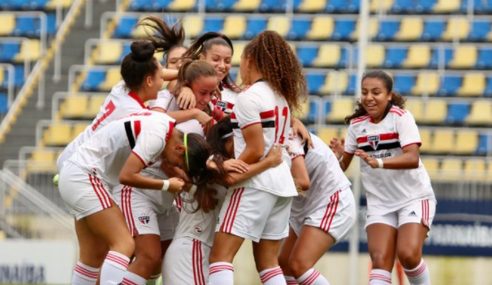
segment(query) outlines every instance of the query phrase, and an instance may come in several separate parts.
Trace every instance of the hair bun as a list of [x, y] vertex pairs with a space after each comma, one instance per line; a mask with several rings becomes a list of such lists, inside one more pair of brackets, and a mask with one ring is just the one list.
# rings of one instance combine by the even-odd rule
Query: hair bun
[[136, 61], [146, 61], [150, 60], [153, 56], [154, 55], [155, 47], [152, 43], [152, 42], [145, 40], [138, 40], [140, 41], [136, 41], [132, 42], [131, 47], [131, 54], [132, 58]]

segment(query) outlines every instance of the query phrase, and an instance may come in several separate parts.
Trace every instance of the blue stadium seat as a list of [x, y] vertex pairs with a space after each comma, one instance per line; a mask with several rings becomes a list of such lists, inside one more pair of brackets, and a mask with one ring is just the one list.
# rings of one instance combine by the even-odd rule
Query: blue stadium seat
[[478, 52], [477, 67], [480, 68], [488, 68], [486, 69], [492, 68], [492, 48], [479, 48]]
[[492, 152], [492, 149], [489, 148], [489, 145], [492, 145], [492, 135], [485, 133], [481, 133], [479, 136], [479, 143], [477, 151], [477, 154], [482, 155], [486, 155]]
[[47, 13], [47, 31], [49, 35], [55, 35], [57, 30], [56, 21], [56, 12], [50, 12], [52, 13]]
[[19, 41], [3, 41], [5, 42], [0, 42], [0, 62], [11, 62], [15, 59], [14, 58], [20, 51], [21, 42]]
[[39, 37], [41, 28], [40, 18], [35, 16], [17, 16], [16, 19], [16, 26], [14, 30], [14, 34], [17, 36], [35, 37]]
[[229, 12], [233, 10], [234, 4], [238, 1], [236, 0], [206, 0], [205, 4], [206, 6], [206, 10], [212, 12]]
[[224, 18], [222, 17], [206, 17], [204, 21], [204, 32], [210, 32], [208, 31], [218, 32], [222, 31], [224, 26]]
[[99, 90], [99, 86], [104, 82], [106, 75], [106, 71], [102, 70], [90, 70], [87, 75], [85, 80], [82, 85], [81, 89], [84, 91], [97, 91]]
[[310, 96], [309, 103], [309, 109], [307, 117], [307, 122], [311, 124], [317, 122], [320, 114], [321, 108], [320, 103], [317, 97], [313, 96]]
[[416, 83], [416, 79], [415, 75], [407, 74], [397, 74], [395, 75], [394, 76], [394, 91], [400, 94], [411, 94], [412, 89], [415, 85]]
[[[487, 14], [491, 12], [492, 12], [492, 0], [474, 0], [474, 12], [478, 13], [479, 14]], [[466, 6], [466, 1], [462, 1], [465, 2], [464, 6], [465, 4]]]
[[136, 24], [138, 23], [138, 18], [135, 16], [125, 15], [121, 17], [121, 18], [115, 29], [113, 36], [115, 38], [131, 38], [133, 29], [134, 29]]
[[492, 97], [492, 75], [489, 75], [486, 80], [487, 80], [486, 87], [484, 91], [485, 94], [484, 95], [488, 97]]
[[424, 40], [433, 41], [438, 40], [442, 37], [441, 36], [446, 28], [446, 21], [441, 19], [433, 19], [429, 20], [424, 21], [424, 30], [422, 34], [422, 39]]
[[152, 10], [153, 5], [152, 5], [154, 1], [148, 0], [132, 0], [130, 3], [129, 10], [134, 11], [147, 11]]
[[309, 94], [319, 94], [320, 89], [324, 84], [326, 76], [326, 72], [307, 72], [306, 75], [307, 86]]
[[260, 17], [250, 17], [247, 21], [247, 27], [244, 36], [245, 39], [251, 39], [261, 32], [266, 29], [267, 25], [267, 19], [264, 17], [258, 18]]
[[335, 27], [332, 35], [332, 39], [335, 40], [339, 40], [346, 41], [350, 40], [351, 35], [355, 29], [356, 25], [356, 20], [354, 19], [335, 19]]
[[448, 108], [447, 117], [445, 121], [446, 123], [455, 124], [462, 124], [464, 123], [467, 116], [469, 115], [470, 111], [470, 103], [466, 102], [452, 102], [448, 103]]
[[48, 0], [3, 0], [1, 1], [0, 2], [0, 9], [5, 10], [43, 10], [48, 2]]
[[[471, 26], [471, 30], [468, 37], [468, 40], [473, 41], [485, 41], [487, 40], [487, 36], [490, 32], [492, 23], [490, 21], [482, 20], [477, 20], [473, 21]], [[465, 2], [467, 1], [462, 1]]]
[[397, 32], [399, 31], [400, 27], [400, 20], [381, 20], [379, 23], [379, 29], [377, 34], [376, 37], [377, 40], [385, 41], [389, 41], [393, 40]]
[[327, 0], [326, 10], [325, 11], [329, 13], [353, 13], [358, 11], [360, 6], [360, 0]]
[[444, 65], [447, 67], [453, 56], [453, 50], [450, 48], [444, 48], [444, 50], [439, 49], [441, 48], [435, 47], [437, 48], [433, 48], [431, 53], [432, 53], [429, 66], [431, 67], [429, 68], [438, 68], [439, 66], [440, 57], [439, 53], [443, 51], [444, 53]]
[[24, 74], [24, 64], [17, 64], [15, 65], [14, 66], [15, 73], [14, 78], [14, 86], [17, 88], [21, 88], [25, 81]]
[[350, 75], [349, 76], [349, 82], [346, 92], [345, 90], [345, 94], [350, 95], [351, 95], [355, 94], [355, 90], [357, 85], [357, 76], [356, 74], [352, 74]]
[[293, 18], [290, 30], [287, 35], [290, 40], [301, 40], [305, 38], [311, 26], [311, 20], [307, 19], [299, 19]]
[[461, 75], [444, 75], [441, 81], [440, 87], [437, 95], [442, 96], [454, 96], [460, 88], [462, 84], [463, 79]]
[[304, 45], [302, 46], [298, 46], [296, 49], [296, 53], [299, 60], [303, 66], [311, 66], [313, 61], [315, 60], [318, 54], [319, 48], [318, 46], [310, 45]]
[[283, 0], [262, 0], [262, 1], [259, 7], [259, 11], [262, 12], [276, 13], [281, 12], [285, 12], [286, 10], [286, 4], [287, 2]]
[[0, 93], [0, 114], [3, 114], [7, 112], [8, 110], [8, 99], [7, 94], [1, 93]]
[[390, 47], [386, 49], [384, 65], [387, 68], [397, 68], [401, 67], [405, 60], [407, 56], [408, 52], [408, 48], [399, 46], [400, 47]]
[[413, 8], [414, 10], [414, 2], [416, 1], [410, 0], [395, 0], [393, 5], [391, 11], [397, 13], [404, 13], [412, 11]]

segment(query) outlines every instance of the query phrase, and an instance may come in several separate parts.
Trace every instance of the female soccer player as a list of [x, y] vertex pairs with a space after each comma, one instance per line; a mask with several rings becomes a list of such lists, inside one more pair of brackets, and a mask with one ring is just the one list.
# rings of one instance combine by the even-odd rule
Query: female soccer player
[[334, 139], [330, 145], [340, 158], [340, 166], [345, 170], [349, 165], [354, 155], [362, 160], [361, 166], [362, 182], [366, 191], [367, 205], [366, 229], [368, 238], [368, 247], [373, 267], [370, 274], [370, 285], [391, 284], [391, 272], [396, 254], [411, 284], [430, 284], [429, 272], [422, 257], [422, 249], [424, 241], [430, 229], [435, 212], [436, 201], [429, 177], [419, 157], [419, 148], [421, 141], [415, 120], [409, 111], [403, 109], [404, 99], [392, 91], [393, 83], [392, 78], [384, 71], [373, 71], [365, 74], [362, 80], [362, 97], [355, 112], [345, 119], [350, 122], [344, 148], [338, 140]]
[[[290, 109], [298, 109], [301, 94], [306, 94], [306, 86], [300, 65], [288, 44], [275, 32], [267, 31], [260, 34], [245, 47], [241, 60], [240, 71], [243, 82], [251, 86], [238, 96], [231, 117], [234, 127], [234, 145], [235, 157], [249, 164], [257, 163], [275, 143], [286, 145], [290, 126]], [[264, 284], [285, 284], [284, 277], [278, 263], [277, 256], [281, 240], [288, 236], [288, 220], [292, 197], [298, 195], [287, 162], [288, 156], [284, 162], [275, 168], [271, 168], [234, 187], [227, 194], [219, 216], [219, 224], [210, 256], [209, 279], [210, 284], [233, 284], [233, 259], [245, 238], [253, 240], [253, 251], [257, 269]]]
[[290, 231], [288, 239], [283, 244], [279, 259], [282, 268], [286, 276], [287, 284], [311, 284], [324, 285], [329, 284], [326, 278], [312, 267], [323, 255], [327, 251], [347, 233], [354, 223], [355, 217], [355, 202], [350, 187], [350, 183], [339, 166], [339, 162], [328, 146], [319, 138], [315, 135], [311, 134], [314, 147], [309, 149], [302, 143], [300, 138], [296, 136], [289, 136], [289, 152], [292, 158], [292, 174], [297, 185], [307, 190], [302, 194], [294, 198], [290, 219]]
[[[174, 128], [174, 120], [163, 113], [147, 111], [137, 115], [131, 116], [112, 122], [85, 141], [65, 163], [60, 174], [59, 186], [61, 195], [76, 219], [76, 229], [80, 251], [80, 264], [92, 265], [100, 261], [92, 255], [92, 244], [103, 243], [110, 247], [102, 266], [100, 276], [100, 284], [116, 284], [122, 281], [127, 266], [134, 251], [134, 242], [125, 224], [122, 214], [111, 198], [108, 189], [120, 183], [128, 186], [174, 192], [180, 192], [185, 184], [181, 178], [172, 178], [165, 180], [147, 177], [140, 174], [141, 170], [159, 159], [165, 160], [168, 164], [183, 167], [185, 156], [191, 155], [196, 164], [185, 169], [191, 177], [202, 176], [209, 153], [207, 145], [199, 135], [188, 135], [188, 143], [183, 145], [183, 133]], [[84, 274], [88, 272], [79, 268]]]

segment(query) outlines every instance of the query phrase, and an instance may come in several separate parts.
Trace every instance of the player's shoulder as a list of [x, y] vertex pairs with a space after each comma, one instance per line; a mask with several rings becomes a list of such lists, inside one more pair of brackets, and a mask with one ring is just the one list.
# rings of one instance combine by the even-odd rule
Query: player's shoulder
[[362, 116], [361, 116], [354, 118], [350, 121], [350, 126], [354, 126], [370, 120], [370, 116], [368, 115], [364, 115]]
[[408, 111], [398, 106], [392, 105], [389, 111], [390, 114], [393, 114], [397, 116], [401, 117], [408, 113]]

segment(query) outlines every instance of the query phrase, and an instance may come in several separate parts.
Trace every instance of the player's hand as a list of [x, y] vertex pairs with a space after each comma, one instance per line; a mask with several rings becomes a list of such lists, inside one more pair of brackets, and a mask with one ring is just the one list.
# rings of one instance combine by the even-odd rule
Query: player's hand
[[292, 132], [300, 137], [303, 143], [307, 144], [309, 148], [313, 148], [314, 146], [310, 135], [309, 132], [301, 121], [296, 118], [292, 117]]
[[332, 138], [330, 141], [330, 142], [329, 146], [336, 156], [338, 158], [339, 158], [343, 155], [344, 149], [344, 139]]
[[249, 168], [248, 164], [241, 160], [231, 159], [227, 159], [229, 160], [224, 161], [224, 169], [226, 172], [230, 172], [245, 173], [247, 172]]
[[186, 110], [190, 109], [195, 108], [196, 104], [196, 99], [194, 94], [192, 90], [188, 87], [182, 87], [177, 98], [177, 103], [180, 109]]
[[270, 150], [269, 151], [265, 158], [265, 160], [268, 160], [270, 164], [270, 167], [274, 167], [277, 166], [282, 163], [282, 146], [278, 144], [274, 144]]
[[176, 177], [172, 177], [168, 179], [170, 183], [169, 185], [168, 192], [174, 193], [178, 193], [182, 191], [183, 191], [184, 185], [185, 185], [185, 181], [183, 179]]
[[358, 157], [370, 166], [372, 167], [370, 168], [378, 168], [378, 163], [376, 159], [365, 152], [365, 151], [359, 149], [355, 151], [354, 155], [358, 156]]

